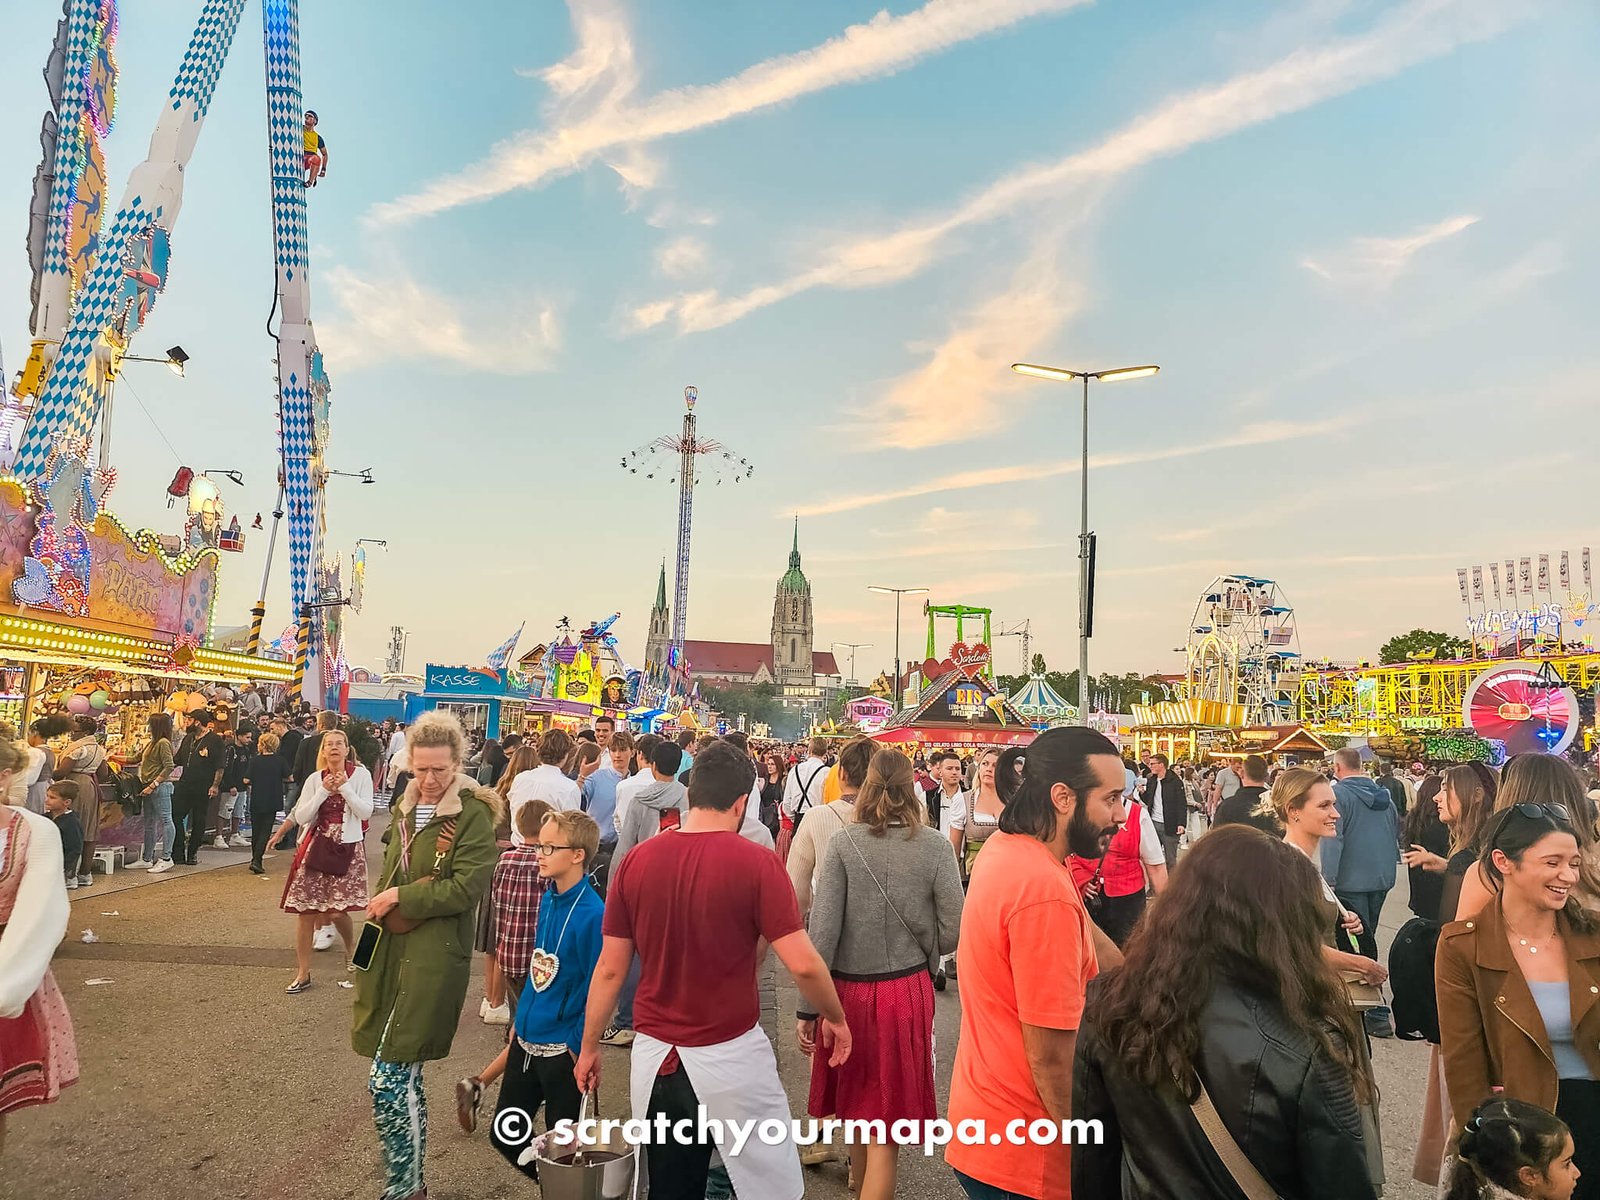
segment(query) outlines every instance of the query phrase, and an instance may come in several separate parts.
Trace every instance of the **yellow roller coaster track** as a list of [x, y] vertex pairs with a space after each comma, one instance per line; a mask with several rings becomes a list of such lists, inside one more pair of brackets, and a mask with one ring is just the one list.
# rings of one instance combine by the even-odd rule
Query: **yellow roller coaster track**
[[[1472, 661], [1400, 664], [1357, 669], [1314, 672], [1309, 670], [1303, 675], [1296, 699], [1296, 720], [1318, 733], [1341, 735], [1390, 735], [1433, 728], [1455, 728], [1461, 725], [1463, 702], [1472, 680], [1489, 667], [1514, 660], [1480, 660]], [[1527, 658], [1548, 663], [1572, 688], [1582, 692], [1600, 686], [1600, 653], [1588, 652]]]

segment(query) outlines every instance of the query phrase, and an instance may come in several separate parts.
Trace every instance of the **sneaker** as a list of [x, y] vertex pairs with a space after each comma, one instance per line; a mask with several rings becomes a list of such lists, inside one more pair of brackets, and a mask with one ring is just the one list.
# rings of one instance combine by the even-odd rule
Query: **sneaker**
[[228, 849], [228, 842], [221, 835], [217, 835], [211, 843], [211, 847], [217, 849]]
[[509, 1026], [511, 1017], [508, 1003], [495, 1007], [490, 1007], [483, 1019], [485, 1024], [500, 1026]]
[[245, 848], [251, 845], [250, 839], [241, 834], [236, 834], [227, 841], [229, 846], [235, 848]]
[[309, 989], [312, 984], [311, 977], [308, 975], [305, 979], [292, 982], [285, 990], [285, 994], [292, 995], [299, 994]]
[[173, 860], [168, 859], [158, 861], [148, 869], [148, 872], [153, 874], [162, 873], [172, 870], [175, 864]]
[[330, 948], [336, 940], [336, 934], [333, 926], [322, 926], [315, 931], [313, 939], [313, 950], [324, 951]]
[[635, 1032], [630, 1029], [624, 1029], [612, 1024], [605, 1031], [600, 1040], [603, 1045], [626, 1047], [631, 1045], [635, 1039]]
[[832, 1161], [834, 1157], [834, 1148], [827, 1142], [818, 1142], [812, 1145], [800, 1147], [799, 1156], [802, 1166], [811, 1167], [823, 1165]]
[[69, 876], [65, 878], [65, 887], [69, 890], [75, 890], [80, 886], [76, 876]]
[[148, 869], [156, 864], [153, 861], [140, 858], [126, 864], [125, 869], [129, 870], [144, 869]]
[[480, 1003], [479, 1016], [480, 1020], [487, 1021], [488, 1016], [490, 1009], [490, 1004], [485, 996]]
[[88, 887], [92, 886], [94, 881], [92, 874], [86, 873], [80, 873], [77, 878], [79, 887]]
[[472, 1133], [476, 1130], [482, 1095], [482, 1087], [479, 1080], [472, 1078], [462, 1078], [456, 1085], [456, 1108], [459, 1124], [466, 1133]]
[[252, 863], [249, 868], [250, 872], [255, 875], [264, 875], [265, 873], [264, 869], [260, 864]]

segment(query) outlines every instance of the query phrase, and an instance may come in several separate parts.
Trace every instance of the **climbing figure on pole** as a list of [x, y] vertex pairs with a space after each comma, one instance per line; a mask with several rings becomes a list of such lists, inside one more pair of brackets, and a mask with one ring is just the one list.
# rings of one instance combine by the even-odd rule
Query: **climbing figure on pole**
[[318, 115], [315, 111], [307, 110], [304, 116], [304, 166], [306, 173], [304, 183], [306, 187], [315, 187], [318, 179], [326, 175], [329, 159], [329, 152], [325, 141], [317, 131]]

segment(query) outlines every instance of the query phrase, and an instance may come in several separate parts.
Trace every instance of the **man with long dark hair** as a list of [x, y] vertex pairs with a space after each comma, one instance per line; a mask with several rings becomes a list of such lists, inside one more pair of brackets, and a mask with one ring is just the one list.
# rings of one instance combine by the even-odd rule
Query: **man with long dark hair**
[[[1089, 858], [1100, 858], [1123, 816], [1124, 768], [1116, 747], [1100, 733], [1078, 726], [1049, 729], [1027, 747], [1006, 750], [994, 772], [1004, 807], [997, 832], [988, 838], [972, 869], [957, 952], [962, 990], [962, 1016], [948, 1108], [951, 1125], [975, 1119], [997, 1134], [1015, 1119], [1061, 1122], [1070, 1116], [1072, 1063], [1087, 983], [1099, 972], [1094, 931], [1065, 860], [1069, 852]], [[1070, 1160], [1066, 1145], [950, 1143], [945, 1158], [973, 1200], [1012, 1195], [1040, 1200], [1069, 1200]]]

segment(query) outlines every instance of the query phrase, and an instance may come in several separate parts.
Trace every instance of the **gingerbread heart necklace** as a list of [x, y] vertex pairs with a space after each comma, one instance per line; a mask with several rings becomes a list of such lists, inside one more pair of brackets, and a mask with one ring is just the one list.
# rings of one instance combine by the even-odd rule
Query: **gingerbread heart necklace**
[[[577, 905], [579, 897], [575, 894], [552, 951], [536, 946], [530, 958], [529, 979], [536, 992], [542, 993], [553, 983], [561, 967], [559, 953], [566, 931]], [[579, 887], [588, 887], [588, 880], [580, 880]]]

